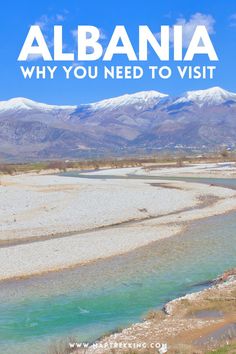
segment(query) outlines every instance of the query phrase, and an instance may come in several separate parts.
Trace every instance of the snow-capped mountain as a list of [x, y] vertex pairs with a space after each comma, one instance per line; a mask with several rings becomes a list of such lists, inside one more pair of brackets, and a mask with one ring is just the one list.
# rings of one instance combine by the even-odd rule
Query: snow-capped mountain
[[168, 95], [157, 91], [143, 91], [132, 94], [126, 94], [118, 97], [106, 99], [101, 101], [90, 104], [90, 107], [95, 110], [102, 109], [102, 110], [111, 109], [115, 109], [119, 108], [123, 106], [128, 106], [132, 105], [138, 109], [143, 109], [143, 107], [150, 107], [154, 106], [158, 103], [163, 99], [168, 97]]
[[212, 88], [204, 90], [190, 91], [186, 92], [183, 96], [178, 99], [177, 99], [175, 103], [179, 103], [190, 102], [194, 103], [200, 106], [205, 105], [219, 105], [225, 102], [230, 101], [235, 101], [236, 103], [236, 94], [225, 90], [219, 87], [212, 87]]
[[132, 94], [127, 94], [112, 98], [105, 99], [101, 101], [91, 103], [77, 106], [75, 105], [51, 105], [34, 101], [26, 98], [20, 97], [14, 98], [4, 101], [0, 101], [0, 114], [5, 111], [36, 110], [43, 112], [66, 110], [73, 112], [77, 109], [84, 108], [96, 110], [112, 110], [121, 108], [125, 106], [133, 106], [133, 107], [141, 110], [147, 108], [155, 107], [159, 102], [165, 104], [167, 99], [169, 98], [169, 103], [175, 104], [189, 102], [194, 103], [200, 106], [205, 104], [210, 105], [218, 105], [230, 101], [236, 101], [236, 93], [230, 92], [218, 87], [214, 87], [204, 90], [188, 91], [183, 95], [178, 98], [171, 97], [167, 94], [152, 90], [153, 91], [143, 91]]
[[83, 156], [104, 155], [119, 155], [130, 154], [137, 151], [169, 149], [188, 148], [201, 150], [218, 147], [223, 144], [233, 148], [236, 147], [236, 94], [225, 90], [219, 87], [215, 87], [205, 90], [189, 91], [177, 98], [157, 91], [145, 91], [116, 97], [89, 104], [83, 104], [76, 106], [59, 106], [40, 103], [24, 98], [16, 98], [0, 102], [0, 159], [13, 160], [21, 160], [59, 158], [75, 158]]
[[6, 111], [33, 110], [45, 111], [62, 110], [71, 110], [71, 111], [75, 110], [76, 106], [62, 106], [50, 105], [43, 103], [36, 102], [32, 100], [26, 98], [20, 97], [16, 97], [18, 98], [13, 98], [6, 101], [0, 101], [0, 112]]

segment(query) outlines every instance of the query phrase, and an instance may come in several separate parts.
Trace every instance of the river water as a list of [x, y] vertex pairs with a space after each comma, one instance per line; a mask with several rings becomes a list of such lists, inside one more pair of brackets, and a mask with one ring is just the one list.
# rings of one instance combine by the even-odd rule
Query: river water
[[[74, 269], [18, 281], [0, 282], [0, 352], [7, 354], [20, 354], [24, 353], [37, 354], [45, 354], [50, 343], [56, 340], [71, 337], [78, 340], [91, 341], [108, 331], [114, 330], [140, 320], [151, 309], [161, 308], [165, 302], [189, 292], [197, 291], [207, 286], [207, 282], [226, 270], [236, 266], [236, 212], [210, 218], [192, 223], [183, 234], [159, 241], [128, 254], [97, 262]], [[236, 187], [236, 179], [194, 179], [194, 181]]]

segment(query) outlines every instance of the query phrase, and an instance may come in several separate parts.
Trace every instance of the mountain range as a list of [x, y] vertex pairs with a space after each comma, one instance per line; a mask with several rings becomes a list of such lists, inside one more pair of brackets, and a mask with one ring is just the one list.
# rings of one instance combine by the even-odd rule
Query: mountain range
[[142, 151], [187, 149], [199, 151], [213, 149], [223, 146], [234, 148], [236, 144], [236, 94], [225, 90], [219, 87], [215, 87], [205, 90], [189, 91], [179, 97], [175, 97], [155, 91], [145, 91], [112, 98], [89, 104], [83, 104], [76, 106], [59, 106], [40, 103], [24, 98], [15, 98], [0, 102], [0, 160], [25, 160], [71, 158], [76, 158], [103, 155], [124, 155]]

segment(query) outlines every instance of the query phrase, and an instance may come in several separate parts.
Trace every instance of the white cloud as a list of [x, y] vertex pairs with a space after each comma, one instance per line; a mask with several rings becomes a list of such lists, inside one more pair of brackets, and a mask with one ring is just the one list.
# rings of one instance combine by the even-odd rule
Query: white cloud
[[234, 14], [232, 14], [229, 19], [230, 21], [230, 27], [236, 27], [236, 13]]
[[[204, 25], [207, 29], [209, 34], [213, 34], [215, 33], [214, 28], [215, 20], [212, 15], [207, 15], [200, 13], [194, 13], [188, 20], [183, 17], [178, 18], [175, 24], [174, 25], [181, 25], [183, 28], [183, 47], [187, 48], [192, 38], [194, 32], [196, 28], [196, 26], [200, 25]], [[170, 40], [173, 44], [173, 26], [170, 29]], [[156, 38], [160, 38], [160, 33], [158, 33]]]
[[42, 58], [41, 54], [31, 54], [29, 55], [28, 56], [27, 61], [32, 61], [42, 59]]
[[72, 35], [75, 40], [77, 40], [77, 35], [78, 33], [77, 29], [75, 29], [71, 31]]
[[[53, 25], [57, 25], [66, 20], [66, 14], [67, 14], [66, 10], [62, 13], [60, 13], [50, 16], [44, 14], [34, 24], [40, 26], [41, 30], [43, 31], [44, 37], [47, 42], [48, 49], [53, 47]], [[28, 57], [28, 61], [32, 61], [37, 60], [42, 58], [42, 56], [37, 54], [33, 54]]]
[[50, 21], [49, 17], [46, 15], [42, 15], [39, 20], [35, 22], [35, 25], [41, 26], [39, 27], [43, 30], [46, 26], [47, 27]]
[[41, 16], [38, 21], [35, 22], [35, 25], [39, 25], [42, 30], [45, 29], [49, 29], [47, 28], [51, 25], [55, 25], [65, 21], [67, 15], [59, 13], [57, 14], [51, 16], [45, 15], [43, 15]]
[[[74, 46], [77, 46], [78, 36], [78, 32], [77, 28], [73, 30], [72, 29], [71, 33], [75, 41]], [[100, 36], [100, 42], [105, 41], [107, 38], [107, 36], [105, 32], [102, 28], [99, 28]], [[88, 47], [87, 50], [87, 54], [89, 54], [93, 53], [93, 48]], [[76, 67], [78, 65], [82, 65], [81, 62], [76, 62], [76, 61], [71, 65], [74, 67]], [[75, 50], [76, 51], [74, 47], [73, 47], [71, 51]]]
[[65, 21], [65, 15], [61, 14], [58, 14], [55, 16], [57, 21], [61, 22]]
[[100, 34], [100, 40], [106, 40], [107, 39], [107, 35], [103, 29], [101, 28], [99, 28]]
[[[106, 40], [107, 38], [107, 36], [105, 32], [102, 28], [99, 28], [100, 36], [100, 41]], [[72, 35], [76, 41], [77, 43], [77, 39], [78, 33], [77, 29], [75, 29], [71, 31]]]

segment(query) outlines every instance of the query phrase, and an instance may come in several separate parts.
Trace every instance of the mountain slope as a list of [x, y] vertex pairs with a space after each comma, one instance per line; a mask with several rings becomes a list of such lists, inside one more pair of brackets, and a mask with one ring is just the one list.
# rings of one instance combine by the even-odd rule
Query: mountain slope
[[94, 103], [75, 106], [57, 106], [40, 103], [24, 98], [17, 98], [0, 102], [0, 158], [16, 160], [22, 160], [56, 158], [64, 158], [110, 154], [122, 155], [126, 153], [132, 153], [137, 150], [190, 148], [195, 149], [211, 149], [223, 144], [234, 147], [236, 143], [236, 94], [217, 87], [206, 90], [190, 91], [177, 98], [155, 91], [145, 91], [113, 98]]

